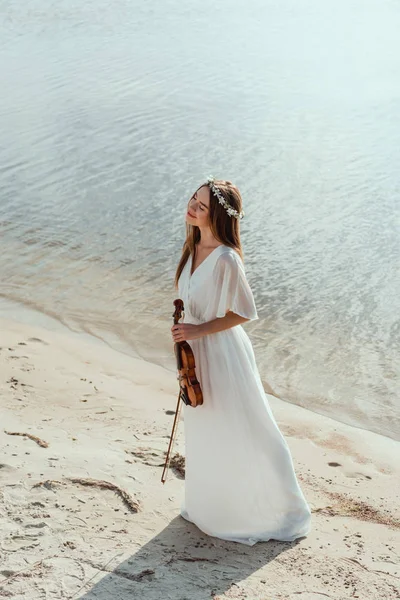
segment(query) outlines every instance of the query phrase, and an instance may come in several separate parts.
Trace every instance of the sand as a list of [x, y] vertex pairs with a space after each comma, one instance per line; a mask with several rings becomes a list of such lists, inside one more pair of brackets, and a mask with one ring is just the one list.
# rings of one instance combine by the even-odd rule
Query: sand
[[[270, 396], [271, 407], [291, 449], [296, 472], [313, 513], [310, 535], [290, 543], [271, 541], [250, 547], [209, 537], [178, 515], [184, 487], [184, 460], [178, 456], [178, 470], [170, 470], [165, 485], [160, 480], [176, 405], [178, 387], [175, 373], [114, 350], [96, 340], [61, 330], [56, 331], [4, 318], [0, 320], [1, 425], [0, 430], [0, 598], [51, 599], [199, 599], [303, 600], [359, 598], [365, 600], [400, 598], [400, 570], [398, 562], [400, 546], [399, 501], [399, 443], [379, 435], [343, 424]], [[173, 453], [184, 456], [184, 432], [181, 420]]]

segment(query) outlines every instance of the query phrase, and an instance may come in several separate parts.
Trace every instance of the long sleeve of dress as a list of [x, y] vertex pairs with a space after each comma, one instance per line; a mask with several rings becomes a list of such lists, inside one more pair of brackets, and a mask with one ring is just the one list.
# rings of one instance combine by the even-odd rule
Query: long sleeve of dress
[[255, 320], [259, 318], [257, 312], [255, 302], [251, 288], [247, 280], [243, 263], [239, 255], [235, 252], [228, 252], [219, 256], [214, 268], [214, 289], [212, 293], [209, 307], [211, 312], [209, 316], [216, 317], [224, 317], [227, 312], [231, 311], [241, 316], [250, 320]]

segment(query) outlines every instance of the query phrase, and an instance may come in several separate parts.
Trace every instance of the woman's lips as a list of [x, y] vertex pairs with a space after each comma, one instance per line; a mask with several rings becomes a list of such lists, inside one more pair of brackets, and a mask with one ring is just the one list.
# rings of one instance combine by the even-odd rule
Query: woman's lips
[[197, 218], [188, 211], [187, 213], [190, 217], [195, 218]]

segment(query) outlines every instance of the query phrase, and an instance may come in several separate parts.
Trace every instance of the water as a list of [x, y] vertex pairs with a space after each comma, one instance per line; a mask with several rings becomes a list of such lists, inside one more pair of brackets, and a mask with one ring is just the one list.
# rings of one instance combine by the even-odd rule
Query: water
[[172, 347], [173, 279], [185, 234], [184, 213], [188, 197], [210, 173], [236, 182], [242, 192], [246, 217], [240, 224], [247, 274], [256, 299], [260, 320], [245, 326], [252, 341], [263, 382], [284, 400], [400, 440], [399, 361], [400, 155], [400, 6], [395, 1], [343, 2], [290, 1], [226, 2], [166, 0], [157, 4], [118, 0], [114, 3], [35, 0], [24, 6], [0, 0], [0, 265], [2, 312], [10, 315], [10, 301], [44, 312], [76, 331], [90, 332], [114, 345], [175, 370]]

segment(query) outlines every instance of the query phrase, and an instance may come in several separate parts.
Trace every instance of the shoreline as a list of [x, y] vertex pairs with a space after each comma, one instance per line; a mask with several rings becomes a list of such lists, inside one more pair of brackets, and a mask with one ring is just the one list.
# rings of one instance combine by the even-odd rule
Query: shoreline
[[[2, 414], [0, 441], [2, 452], [0, 509], [1, 553], [0, 597], [59, 598], [131, 598], [134, 592], [148, 598], [164, 597], [219, 598], [278, 598], [294, 600], [299, 590], [309, 590], [311, 600], [331, 594], [331, 598], [398, 598], [400, 571], [396, 556], [399, 551], [398, 491], [393, 483], [400, 480], [399, 443], [383, 436], [343, 424], [268, 395], [272, 411], [290, 447], [298, 479], [312, 510], [312, 528], [308, 536], [291, 543], [272, 541], [251, 548], [207, 536], [178, 515], [185, 483], [177, 471], [171, 468], [164, 486], [160, 480], [177, 400], [176, 375], [161, 367], [120, 353], [105, 345], [73, 334], [0, 318], [2, 336], [0, 355]], [[173, 452], [184, 456], [184, 428], [180, 422]]]
[[[55, 315], [50, 315], [35, 307], [28, 305], [21, 301], [12, 300], [4, 296], [0, 296], [0, 319], [10, 319], [18, 323], [35, 326], [39, 323], [45, 330], [50, 332], [54, 331], [64, 333], [89, 342], [106, 346], [114, 351], [134, 359], [141, 360], [149, 364], [155, 365], [175, 375], [174, 362], [171, 349], [171, 356], [170, 365], [168, 365], [164, 355], [157, 356], [154, 350], [149, 349], [142, 353], [139, 345], [139, 341], [136, 349], [112, 332], [99, 330], [97, 332], [81, 330], [77, 331], [72, 328]], [[339, 416], [316, 411], [312, 407], [308, 408], [286, 398], [279, 396], [279, 392], [275, 392], [262, 376], [262, 380], [266, 393], [287, 405], [303, 409], [315, 415], [331, 420], [339, 425], [344, 425], [381, 436], [396, 442], [400, 442], [397, 438], [372, 429], [368, 429], [364, 424], [359, 424], [349, 421], [345, 415], [341, 421]], [[312, 395], [308, 400], [312, 403]], [[303, 402], [307, 401], [306, 395]]]

